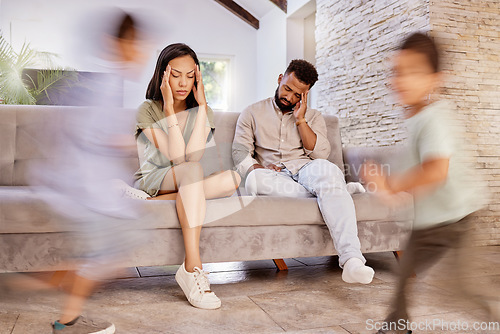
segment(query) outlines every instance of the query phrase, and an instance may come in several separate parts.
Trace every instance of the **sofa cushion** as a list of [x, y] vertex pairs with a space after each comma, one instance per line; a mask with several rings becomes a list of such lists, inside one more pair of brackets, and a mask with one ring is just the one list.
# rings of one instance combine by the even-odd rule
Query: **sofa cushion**
[[2, 112], [0, 116], [0, 185], [12, 185], [14, 169], [16, 126], [16, 114], [14, 110], [10, 109], [0, 109]]
[[[63, 114], [75, 112], [83, 114], [94, 107], [44, 106], [22, 106], [0, 105], [0, 147], [1, 151], [0, 162], [0, 186], [22, 186], [29, 185], [28, 172], [33, 165], [44, 159], [50, 159], [58, 153], [56, 147], [58, 131], [53, 131], [54, 125], [64, 121]], [[216, 125], [215, 138], [217, 146], [213, 147], [207, 147], [202, 162], [206, 176], [220, 170], [234, 169], [231, 150], [236, 124], [240, 113], [232, 112], [216, 112], [214, 120]], [[329, 159], [343, 170], [343, 162], [338, 117], [331, 115], [324, 115], [328, 131], [327, 135], [332, 148]], [[133, 154], [123, 160], [130, 170], [132, 176], [139, 167], [137, 154]]]
[[[58, 126], [65, 120], [62, 116], [68, 112], [84, 113], [92, 108], [86, 107], [48, 106], [12, 105], [0, 106], [0, 186], [24, 186], [29, 184], [29, 171], [42, 161], [48, 159], [52, 159], [59, 154], [57, 145], [59, 133]], [[130, 166], [131, 176], [138, 168], [138, 160], [137, 155], [134, 151], [131, 156], [124, 157], [124, 164]]]
[[343, 163], [343, 159], [342, 144], [341, 140], [339, 119], [333, 115], [324, 115], [324, 117], [327, 129], [327, 137], [330, 143], [331, 147], [331, 151], [328, 160], [332, 162], [338, 166], [342, 171], [344, 170]]
[[360, 182], [360, 175], [362, 164], [368, 161], [373, 161], [380, 164], [383, 172], [389, 175], [397, 169], [398, 165], [398, 160], [405, 146], [400, 145], [395, 145], [393, 146], [369, 147], [346, 147], [343, 149], [344, 167], [344, 171], [347, 182]]
[[[304, 199], [280, 197], [269, 197], [233, 196], [233, 197], [211, 200], [207, 201], [207, 212], [204, 227], [225, 226], [260, 226], [283, 225], [324, 225], [324, 223], [315, 198], [308, 198]], [[67, 231], [70, 225], [64, 223], [65, 219], [54, 212], [33, 188], [27, 187], [0, 187], [0, 233], [33, 233]], [[353, 195], [354, 202], [358, 221], [411, 221], [413, 217], [411, 197], [408, 193], [394, 196], [395, 201], [403, 201], [408, 204], [402, 208], [379, 201], [375, 195], [367, 193]], [[144, 201], [138, 205], [144, 213], [144, 218], [139, 222], [138, 229], [179, 228], [174, 201]], [[137, 204], [138, 200], [130, 200]]]

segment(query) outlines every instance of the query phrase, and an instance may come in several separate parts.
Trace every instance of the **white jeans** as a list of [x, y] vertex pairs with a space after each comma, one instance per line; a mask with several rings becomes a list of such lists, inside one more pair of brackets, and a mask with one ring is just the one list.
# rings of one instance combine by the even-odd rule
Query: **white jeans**
[[320, 211], [333, 239], [334, 245], [339, 255], [339, 263], [341, 268], [349, 258], [355, 257], [360, 259], [365, 263], [366, 261], [361, 252], [359, 239], [357, 233], [357, 225], [353, 200], [347, 190], [343, 173], [336, 165], [324, 159], [315, 159], [303, 166], [297, 173], [293, 174], [285, 168], [280, 173], [269, 169], [256, 169], [250, 172], [246, 180], [245, 187], [248, 194], [254, 196], [258, 195], [294, 197], [316, 197]]

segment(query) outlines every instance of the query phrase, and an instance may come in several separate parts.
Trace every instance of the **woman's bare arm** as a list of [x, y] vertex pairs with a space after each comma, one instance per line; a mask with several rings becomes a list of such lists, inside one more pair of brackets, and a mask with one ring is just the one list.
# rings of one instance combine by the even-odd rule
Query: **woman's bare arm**
[[192, 134], [186, 147], [186, 161], [198, 161], [202, 158], [210, 130], [210, 128], [206, 126], [207, 114], [207, 107], [202, 76], [202, 75], [198, 65], [195, 72], [198, 85], [193, 87], [193, 93], [199, 105], [198, 111]]
[[210, 132], [210, 127], [206, 126], [207, 115], [206, 114], [206, 105], [199, 107], [198, 113], [195, 122], [193, 131], [189, 141], [186, 148], [186, 161], [199, 161], [203, 156], [206, 144], [206, 141]]
[[164, 103], [163, 110], [166, 116], [167, 124], [167, 133], [160, 129], [154, 128], [146, 129], [142, 130], [150, 142], [154, 144], [157, 149], [159, 149], [162, 154], [176, 165], [186, 161], [185, 151], [186, 147], [173, 106], [173, 97], [171, 88], [169, 84], [169, 80], [171, 69], [170, 65], [168, 65], [164, 73], [161, 86], [160, 85]]

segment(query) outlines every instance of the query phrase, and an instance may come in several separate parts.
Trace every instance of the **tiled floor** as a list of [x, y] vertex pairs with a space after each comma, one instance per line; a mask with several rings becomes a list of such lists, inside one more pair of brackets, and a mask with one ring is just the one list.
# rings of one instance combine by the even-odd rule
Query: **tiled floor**
[[[375, 280], [369, 285], [355, 285], [343, 283], [336, 257], [286, 259], [289, 271], [277, 272], [272, 261], [236, 262], [204, 265], [204, 269], [211, 272], [209, 276], [213, 289], [222, 300], [222, 308], [214, 311], [201, 310], [190, 306], [173, 278], [177, 266], [128, 268], [120, 279], [108, 282], [94, 294], [87, 305], [87, 314], [115, 322], [117, 333], [347, 333], [374, 333], [369, 327], [384, 318], [393, 292], [396, 279], [397, 262], [391, 253], [367, 254], [368, 263], [376, 270]], [[464, 298], [454, 289], [457, 281], [448, 256], [429, 271], [417, 275], [409, 291], [410, 313], [415, 324], [422, 325], [442, 322], [452, 326], [459, 324], [473, 326], [475, 322], [489, 321], [487, 314], [479, 306]], [[59, 292], [5, 292], [0, 300], [0, 334], [50, 333], [50, 322], [57, 318], [63, 295]], [[474, 256], [475, 270], [467, 272], [464, 277], [467, 287], [482, 290], [496, 302], [494, 308], [500, 315], [500, 246], [483, 247]], [[500, 330], [475, 331], [471, 329], [430, 330], [426, 328], [413, 333], [500, 333]]]

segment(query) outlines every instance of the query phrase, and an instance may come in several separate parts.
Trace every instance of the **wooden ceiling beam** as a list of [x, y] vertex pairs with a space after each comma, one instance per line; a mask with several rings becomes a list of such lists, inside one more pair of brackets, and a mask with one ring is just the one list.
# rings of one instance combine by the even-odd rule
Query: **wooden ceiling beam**
[[287, 0], [269, 0], [273, 3], [286, 13], [287, 13]]
[[218, 3], [247, 23], [249, 24], [256, 29], [259, 29], [259, 20], [238, 4], [232, 0], [214, 0]]

